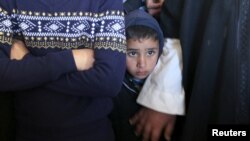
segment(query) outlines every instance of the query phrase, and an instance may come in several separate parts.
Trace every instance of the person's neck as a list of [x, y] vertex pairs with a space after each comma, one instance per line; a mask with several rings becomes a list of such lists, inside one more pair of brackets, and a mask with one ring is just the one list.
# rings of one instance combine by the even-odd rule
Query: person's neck
[[143, 85], [145, 81], [145, 79], [139, 79], [134, 77], [128, 73], [127, 72], [127, 77], [128, 79], [134, 86], [135, 87], [140, 90]]

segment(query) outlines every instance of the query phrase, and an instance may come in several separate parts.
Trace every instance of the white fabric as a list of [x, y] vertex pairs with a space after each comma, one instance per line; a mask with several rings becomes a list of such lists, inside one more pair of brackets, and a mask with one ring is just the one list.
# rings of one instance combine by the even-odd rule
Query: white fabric
[[141, 91], [137, 100], [138, 103], [144, 106], [157, 111], [169, 114], [176, 115], [185, 115], [185, 93], [182, 84], [182, 54], [180, 42], [178, 39], [165, 39], [164, 44], [163, 51], [154, 70], [147, 79]]

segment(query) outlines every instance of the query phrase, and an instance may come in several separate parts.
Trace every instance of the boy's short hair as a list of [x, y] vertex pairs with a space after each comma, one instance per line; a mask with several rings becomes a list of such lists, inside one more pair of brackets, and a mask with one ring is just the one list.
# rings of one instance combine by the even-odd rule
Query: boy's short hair
[[[125, 17], [125, 26], [127, 34], [127, 38], [128, 40], [131, 36], [132, 37], [136, 39], [138, 38], [138, 39], [146, 37], [154, 37], [154, 35], [150, 35], [151, 33], [146, 30], [139, 30], [144, 26], [148, 27], [156, 31], [157, 35], [156, 37], [159, 42], [159, 53], [160, 55], [163, 49], [164, 43], [164, 38], [162, 30], [158, 22], [153, 16], [146, 12], [142, 10], [135, 10], [133, 11], [128, 13]], [[136, 26], [134, 25], [138, 25], [138, 29], [136, 29], [133, 29], [137, 32], [128, 32], [128, 28], [132, 27], [130, 26]], [[138, 30], [138, 34], [137, 31], [137, 30]], [[146, 35], [143, 34], [145, 33]]]
[[150, 39], [159, 40], [158, 34], [153, 28], [143, 25], [133, 25], [126, 28], [126, 36], [127, 40], [132, 39], [138, 40], [145, 39]]

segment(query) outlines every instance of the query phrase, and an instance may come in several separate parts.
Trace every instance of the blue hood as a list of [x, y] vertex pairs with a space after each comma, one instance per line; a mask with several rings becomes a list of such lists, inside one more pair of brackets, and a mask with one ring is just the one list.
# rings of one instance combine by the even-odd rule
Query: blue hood
[[146, 12], [142, 10], [135, 10], [133, 11], [128, 13], [125, 17], [125, 26], [126, 28], [133, 25], [142, 25], [147, 26], [155, 30], [158, 34], [159, 40], [159, 45], [160, 43], [159, 50], [161, 54], [162, 52], [162, 51], [164, 43], [164, 38], [162, 30], [159, 25], [159, 24], [155, 18]]

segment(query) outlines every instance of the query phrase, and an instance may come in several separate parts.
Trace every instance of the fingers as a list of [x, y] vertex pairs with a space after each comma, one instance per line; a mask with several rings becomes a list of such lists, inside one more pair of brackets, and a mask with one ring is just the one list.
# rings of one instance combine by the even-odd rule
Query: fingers
[[173, 117], [173, 119], [169, 122], [168, 123], [166, 126], [165, 130], [164, 131], [164, 136], [167, 141], [170, 141], [171, 140], [171, 136], [174, 128], [175, 122], [175, 117]]
[[144, 128], [142, 136], [143, 140], [144, 141], [159, 141], [162, 131], [160, 128], [156, 128], [151, 125], [153, 124], [146, 124], [146, 126]]
[[159, 125], [154, 122], [158, 122], [156, 121], [152, 122], [151, 120], [151, 122], [147, 120], [144, 124], [144, 129], [142, 129], [143, 133], [142, 134], [143, 141], [159, 141], [160, 138], [163, 132], [164, 126], [165, 128], [164, 124], [161, 124]]
[[14, 59], [19, 60], [23, 59], [24, 56], [29, 53], [28, 48], [27, 50], [26, 46], [23, 41], [17, 40], [13, 40], [13, 41], [10, 54], [10, 59]]
[[167, 141], [170, 141], [172, 132], [172, 129], [169, 127], [167, 127], [164, 132], [164, 136]]
[[144, 112], [145, 111], [141, 110], [136, 114], [136, 121], [134, 125], [136, 126], [135, 131], [135, 132], [137, 136], [141, 136], [144, 130], [144, 127], [146, 123], [147, 119], [148, 118], [144, 116]]
[[159, 141], [160, 138], [163, 132], [164, 135], [164, 138], [168, 140], [169, 141], [174, 127], [176, 116], [162, 113], [145, 108], [143, 108], [130, 119], [130, 124], [134, 126], [135, 126], [135, 133], [137, 136], [141, 136], [143, 141]]
[[137, 113], [131, 118], [130, 118], [129, 122], [131, 125], [135, 125], [138, 121], [139, 120], [138, 113]]
[[152, 129], [150, 124], [147, 124], [143, 127], [145, 128], [141, 131], [143, 131], [142, 135], [143, 141], [149, 141], [151, 135], [151, 131]]
[[152, 128], [151, 135], [151, 141], [159, 141], [162, 131], [160, 128], [154, 128], [153, 130]]
[[136, 124], [135, 128], [135, 132], [136, 136], [141, 136], [144, 128], [144, 125], [140, 122]]
[[165, 126], [160, 124], [160, 128], [156, 123], [158, 123], [155, 118], [153, 118], [155, 114], [151, 110], [143, 108], [133, 116], [130, 120], [131, 125], [134, 125], [135, 127], [135, 134], [142, 137], [142, 141], [158, 141], [161, 135], [163, 127], [161, 127], [161, 126]]
[[[143, 109], [142, 109], [134, 115], [130, 120], [130, 124], [134, 126], [135, 126], [135, 134], [138, 136], [140, 136], [145, 133], [143, 132], [146, 131], [149, 129], [146, 130], [145, 127], [147, 120], [147, 115], [146, 117]], [[146, 135], [145, 138], [145, 139], [147, 138], [149, 137], [146, 137], [150, 135]]]
[[92, 67], [93, 67], [95, 61], [94, 56], [94, 51], [91, 49], [75, 49], [77, 50], [72, 50], [73, 57], [78, 71], [82, 71], [90, 69]]

